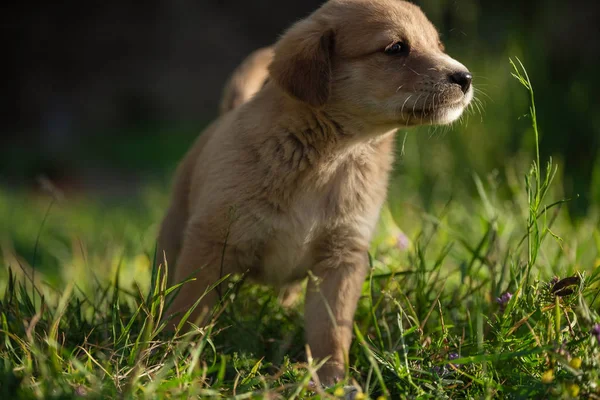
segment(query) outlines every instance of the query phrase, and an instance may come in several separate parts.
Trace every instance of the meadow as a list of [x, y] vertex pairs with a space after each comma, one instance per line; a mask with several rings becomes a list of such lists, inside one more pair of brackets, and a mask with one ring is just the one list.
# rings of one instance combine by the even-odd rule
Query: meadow
[[[398, 134], [398, 164], [370, 253], [371, 272], [363, 290], [355, 321], [355, 335], [347, 371], [347, 381], [327, 390], [310, 384], [320, 363], [304, 356], [302, 313], [302, 301], [290, 308], [281, 308], [272, 289], [245, 284], [237, 277], [227, 277], [228, 291], [212, 324], [189, 334], [168, 334], [160, 320], [167, 298], [177, 290], [166, 285], [164, 268], [154, 255], [156, 229], [169, 196], [162, 180], [146, 182], [139, 196], [117, 201], [65, 196], [47, 183], [43, 195], [0, 190], [0, 397], [6, 399], [143, 398], [219, 398], [256, 399], [340, 398], [344, 384], [352, 382], [362, 389], [356, 399], [405, 398], [600, 398], [600, 210], [594, 202], [582, 218], [572, 218], [567, 205], [576, 194], [564, 192], [560, 164], [539, 154], [543, 134], [537, 129], [544, 110], [536, 112], [534, 90], [522, 65], [517, 60], [505, 81], [521, 94], [514, 107], [522, 107], [520, 122], [524, 151], [495, 164], [486, 158], [486, 137], [468, 145], [456, 132], [486, 116], [480, 103], [453, 129], [428, 129]], [[458, 142], [470, 147], [471, 163], [502, 165], [483, 174], [457, 172], [462, 161], [450, 156]]]

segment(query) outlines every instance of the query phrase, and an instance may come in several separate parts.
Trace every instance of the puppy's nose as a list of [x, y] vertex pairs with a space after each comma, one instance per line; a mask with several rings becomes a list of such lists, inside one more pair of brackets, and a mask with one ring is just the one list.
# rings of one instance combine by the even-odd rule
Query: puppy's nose
[[463, 93], [467, 93], [467, 92], [471, 86], [472, 80], [472, 74], [468, 72], [464, 71], [459, 71], [461, 72], [456, 72], [449, 75], [450, 82], [458, 84], [461, 88]]

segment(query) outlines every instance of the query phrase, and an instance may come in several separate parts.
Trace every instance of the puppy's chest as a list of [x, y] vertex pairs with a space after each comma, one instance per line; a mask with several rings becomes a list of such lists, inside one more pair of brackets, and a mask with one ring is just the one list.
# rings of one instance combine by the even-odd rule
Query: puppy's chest
[[315, 256], [313, 249], [315, 242], [325, 229], [328, 223], [324, 218], [324, 202], [318, 197], [305, 193], [304, 195], [295, 199], [293, 204], [287, 212], [272, 218], [271, 225], [271, 234], [266, 246], [261, 270], [262, 280], [266, 283], [278, 286], [303, 278], [314, 262]]
[[370, 190], [369, 186], [382, 186], [374, 181], [377, 177], [363, 165], [348, 162], [339, 165], [329, 171], [322, 171], [321, 175], [317, 174], [307, 179], [298, 187], [287, 211], [274, 218], [272, 228], [272, 235], [266, 249], [263, 268], [263, 278], [268, 283], [278, 285], [303, 278], [314, 263], [317, 256], [315, 252], [316, 245], [325, 235], [329, 235], [333, 227], [341, 225], [353, 227], [358, 235], [369, 237], [376, 222], [380, 205], [380, 190]]

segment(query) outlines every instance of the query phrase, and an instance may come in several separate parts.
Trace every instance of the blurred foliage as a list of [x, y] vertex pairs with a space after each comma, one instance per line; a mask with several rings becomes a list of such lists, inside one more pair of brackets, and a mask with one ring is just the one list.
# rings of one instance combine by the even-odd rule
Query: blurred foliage
[[[527, 67], [535, 87], [540, 121], [542, 159], [551, 156], [559, 166], [564, 197], [573, 199], [568, 205], [571, 217], [581, 217], [600, 202], [600, 100], [596, 93], [600, 90], [599, 59], [600, 36], [597, 31], [600, 4], [581, 0], [570, 2], [552, 0], [485, 2], [481, 0], [416, 0], [439, 30], [449, 54], [463, 63], [474, 73], [474, 85], [478, 90], [477, 97], [485, 103], [481, 115], [477, 110], [451, 128], [424, 128], [400, 131], [398, 137], [399, 155], [397, 177], [405, 192], [418, 193], [426, 209], [432, 206], [434, 196], [448, 197], [462, 188], [474, 195], [473, 173], [484, 177], [491, 172], [501, 180], [511, 173], [506, 167], [521, 159], [531, 159], [534, 147], [529, 125], [524, 113], [529, 99], [510, 75], [509, 57], [519, 57]], [[97, 129], [95, 134], [78, 135], [72, 146], [66, 151], [48, 155], [37, 143], [0, 151], [0, 180], [5, 172], [17, 183], [34, 177], [41, 171], [53, 177], [85, 170], [107, 168], [169, 178], [176, 164], [195, 137], [211, 119], [209, 110], [198, 110], [197, 120], [163, 122], [158, 114], [146, 120], [140, 115], [111, 130]], [[259, 42], [278, 24], [252, 24], [245, 26], [250, 41]], [[238, 6], [233, 1], [214, 6], [221, 14], [236, 19], [248, 11], [248, 5]], [[266, 19], [280, 18], [288, 20], [283, 7], [277, 7]], [[232, 46], [240, 59], [253, 49]], [[315, 6], [308, 1], [304, 6], [297, 4], [289, 12]], [[500, 182], [503, 194], [510, 197], [506, 182]], [[266, 7], [262, 1], [255, 4], [259, 11]], [[280, 32], [271, 32], [274, 41]], [[231, 65], [223, 65], [223, 69], [233, 69]]]

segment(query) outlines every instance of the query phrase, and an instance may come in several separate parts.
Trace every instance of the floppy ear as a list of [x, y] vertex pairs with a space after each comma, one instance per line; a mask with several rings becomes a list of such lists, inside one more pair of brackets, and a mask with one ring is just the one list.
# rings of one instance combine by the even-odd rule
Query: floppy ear
[[269, 67], [269, 71], [272, 78], [283, 90], [294, 97], [315, 107], [319, 107], [326, 103], [329, 97], [331, 88], [331, 59], [334, 43], [334, 32], [330, 29], [324, 29], [315, 22], [304, 20], [291, 27], [276, 44], [274, 60]]

